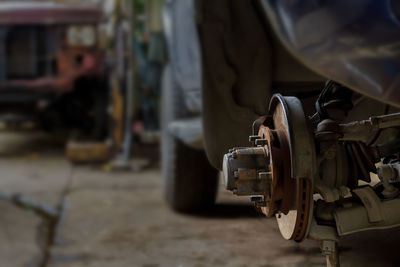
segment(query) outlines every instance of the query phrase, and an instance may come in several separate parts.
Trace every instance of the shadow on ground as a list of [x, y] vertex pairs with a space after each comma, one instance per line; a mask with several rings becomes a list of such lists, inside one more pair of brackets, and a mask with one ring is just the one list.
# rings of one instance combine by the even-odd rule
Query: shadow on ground
[[254, 206], [250, 204], [240, 203], [219, 203], [214, 206], [206, 211], [193, 215], [196, 216], [206, 218], [224, 219], [247, 218], [255, 218], [266, 217], [262, 213], [258, 212]]

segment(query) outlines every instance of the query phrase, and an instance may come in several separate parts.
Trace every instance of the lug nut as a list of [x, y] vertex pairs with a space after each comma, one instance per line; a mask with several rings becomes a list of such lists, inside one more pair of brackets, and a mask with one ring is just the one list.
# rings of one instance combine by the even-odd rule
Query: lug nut
[[260, 146], [265, 146], [267, 144], [267, 140], [265, 139], [259, 139], [255, 140], [255, 145], [257, 146], [262, 145]]
[[258, 202], [263, 200], [263, 197], [261, 196], [251, 196], [250, 199], [251, 202]]
[[250, 199], [251, 202], [262, 201], [262, 196], [251, 196]]
[[261, 137], [257, 135], [251, 135], [253, 136], [249, 136], [249, 141], [252, 142], [257, 141], [255, 140], [261, 139]]

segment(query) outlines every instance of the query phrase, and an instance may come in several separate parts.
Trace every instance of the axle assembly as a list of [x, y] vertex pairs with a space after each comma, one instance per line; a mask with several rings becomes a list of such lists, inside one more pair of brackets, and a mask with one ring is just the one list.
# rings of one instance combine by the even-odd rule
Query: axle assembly
[[[253, 123], [253, 133], [249, 138], [251, 146], [231, 149], [224, 157], [223, 168], [226, 189], [239, 196], [249, 196], [259, 210], [267, 216], [276, 218], [281, 234], [285, 239], [299, 242], [307, 238], [319, 241], [329, 266], [340, 266], [337, 248], [339, 237], [357, 232], [373, 229], [384, 229], [400, 225], [400, 162], [397, 155], [400, 150], [400, 141], [398, 137], [400, 124], [400, 113], [385, 114], [358, 121], [346, 122], [344, 114], [351, 110], [352, 106], [343, 88], [337, 85], [327, 84], [331, 87], [336, 87], [336, 94], [331, 93], [330, 98], [324, 96], [319, 98], [316, 105], [317, 113], [307, 117], [299, 98], [274, 95], [271, 101], [268, 115], [261, 117]], [[379, 138], [384, 131], [388, 131], [388, 138]]]

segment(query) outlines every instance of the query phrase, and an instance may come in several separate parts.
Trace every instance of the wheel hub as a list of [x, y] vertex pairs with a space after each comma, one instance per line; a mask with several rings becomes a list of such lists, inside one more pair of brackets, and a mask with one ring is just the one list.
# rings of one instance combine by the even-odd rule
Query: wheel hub
[[[284, 238], [301, 241], [306, 235], [309, 224], [312, 207], [312, 183], [310, 177], [301, 177], [297, 175], [301, 170], [301, 163], [297, 162], [298, 152], [301, 147], [297, 143], [302, 144], [290, 134], [299, 128], [298, 124], [293, 124], [291, 116], [294, 112], [296, 117], [302, 116], [302, 122], [306, 120], [299, 101], [293, 101], [293, 98], [285, 98], [276, 94], [271, 102], [269, 115], [256, 121], [254, 135], [249, 137], [254, 147], [240, 148], [235, 148], [225, 155], [223, 167], [226, 189], [231, 190], [235, 194], [243, 196], [250, 196], [255, 205], [268, 217], [275, 215], [281, 232]], [[306, 123], [302, 127], [306, 128]]]

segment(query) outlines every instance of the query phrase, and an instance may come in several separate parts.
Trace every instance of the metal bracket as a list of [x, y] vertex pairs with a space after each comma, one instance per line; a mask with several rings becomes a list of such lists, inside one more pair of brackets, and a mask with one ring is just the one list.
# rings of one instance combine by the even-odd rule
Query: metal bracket
[[384, 217], [381, 211], [381, 201], [373, 190], [369, 187], [364, 187], [362, 188], [354, 189], [353, 192], [359, 197], [367, 211], [368, 217], [370, 223], [375, 223], [380, 222], [384, 220]]

